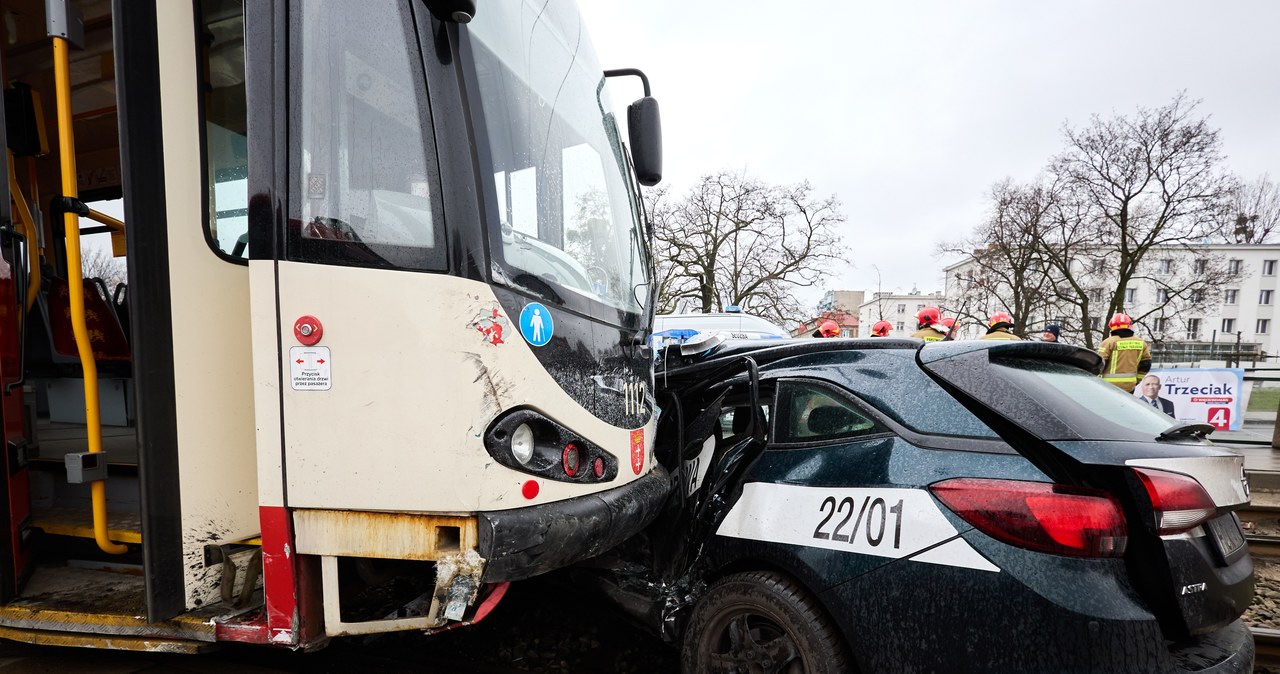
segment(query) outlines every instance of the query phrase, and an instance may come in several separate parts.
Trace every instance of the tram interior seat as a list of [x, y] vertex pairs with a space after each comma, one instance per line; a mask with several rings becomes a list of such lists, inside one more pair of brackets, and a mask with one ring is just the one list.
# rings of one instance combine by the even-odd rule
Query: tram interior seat
[[[83, 369], [80, 362], [70, 315], [68, 281], [46, 272], [42, 289], [26, 323], [25, 373], [31, 383], [37, 387], [41, 413], [47, 412], [50, 420], [84, 424]], [[103, 423], [118, 426], [131, 425], [132, 409], [130, 378], [132, 369], [129, 343], [114, 309], [102, 293], [106, 285], [99, 279], [84, 279], [86, 326], [90, 334], [99, 381], [99, 394]]]
[[[34, 376], [83, 376], [70, 315], [69, 285], [66, 280], [47, 273], [44, 277], [44, 289], [38, 294], [35, 310], [28, 324], [27, 345], [27, 371]], [[86, 323], [100, 375], [129, 377], [131, 373], [131, 354], [129, 344], [115, 310], [104, 300], [105, 284], [99, 279], [85, 279], [83, 283]]]
[[114, 310], [119, 323], [127, 342], [132, 343], [128, 289], [126, 283], [122, 282], [116, 285], [114, 292], [111, 296], [111, 304]]

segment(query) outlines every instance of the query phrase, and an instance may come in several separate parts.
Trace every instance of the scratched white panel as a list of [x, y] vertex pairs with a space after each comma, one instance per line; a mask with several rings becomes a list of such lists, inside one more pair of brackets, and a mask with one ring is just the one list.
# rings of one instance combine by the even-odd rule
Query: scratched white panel
[[[296, 317], [314, 315], [323, 325], [322, 345], [331, 350], [333, 387], [325, 391], [291, 389], [289, 362], [279, 364], [284, 380], [287, 504], [292, 507], [451, 513], [521, 507], [588, 494], [620, 486], [639, 477], [631, 468], [631, 430], [611, 426], [584, 409], [548, 375], [486, 284], [442, 275], [283, 262], [279, 264], [280, 310], [286, 349], [297, 344], [291, 329]], [[540, 410], [617, 456], [618, 478], [605, 485], [573, 484], [541, 479], [536, 499], [523, 498], [520, 486], [534, 476], [497, 465], [484, 448], [481, 435], [496, 416], [521, 405]], [[645, 475], [651, 467], [653, 423], [644, 432], [645, 451], [640, 473]], [[502, 328], [502, 340], [495, 340], [494, 325]]]
[[199, 232], [203, 215], [201, 162], [196, 53], [191, 47], [191, 28], [194, 24], [192, 3], [156, 3], [160, 62], [162, 129], [165, 152], [165, 197], [169, 229], [168, 244], [173, 343], [183, 554], [188, 609], [217, 598], [220, 566], [205, 568], [203, 561], [204, 544], [230, 542], [259, 533], [254, 403], [249, 300], [249, 273], [246, 267], [218, 259]]

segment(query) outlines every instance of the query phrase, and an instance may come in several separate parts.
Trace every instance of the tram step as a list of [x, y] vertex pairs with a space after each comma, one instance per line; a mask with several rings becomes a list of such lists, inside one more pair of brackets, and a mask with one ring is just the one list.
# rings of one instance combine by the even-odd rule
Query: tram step
[[0, 625], [0, 638], [40, 646], [71, 647], [158, 653], [197, 654], [210, 652], [219, 648], [218, 644], [186, 639], [174, 639], [143, 636], [131, 636], [112, 634], [88, 634], [84, 633], [11, 627]]
[[17, 599], [0, 606], [0, 638], [42, 644], [166, 652], [199, 652], [214, 646], [218, 622], [243, 614], [247, 609], [233, 609], [217, 604], [207, 605], [169, 620], [149, 622], [146, 617], [145, 579], [142, 575], [109, 570], [98, 570], [67, 565], [38, 565]]

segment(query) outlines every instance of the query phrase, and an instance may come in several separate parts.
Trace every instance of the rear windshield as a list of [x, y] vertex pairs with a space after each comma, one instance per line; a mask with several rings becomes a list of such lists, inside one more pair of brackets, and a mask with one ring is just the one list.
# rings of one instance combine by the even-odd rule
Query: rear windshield
[[997, 374], [1015, 385], [1022, 394], [1040, 404], [1047, 413], [1028, 413], [1025, 418], [1014, 419], [1043, 439], [1113, 439], [1150, 440], [1176, 424], [1170, 417], [1133, 396], [1091, 374], [1072, 366], [1056, 362], [1026, 359], [996, 359]]
[[987, 438], [998, 438], [997, 434], [965, 408], [950, 394], [944, 390], [915, 363], [913, 351], [883, 352], [875, 358], [868, 358], [854, 366], [840, 367], [839, 371], [847, 387], [868, 403], [891, 418], [914, 431], [927, 434]]

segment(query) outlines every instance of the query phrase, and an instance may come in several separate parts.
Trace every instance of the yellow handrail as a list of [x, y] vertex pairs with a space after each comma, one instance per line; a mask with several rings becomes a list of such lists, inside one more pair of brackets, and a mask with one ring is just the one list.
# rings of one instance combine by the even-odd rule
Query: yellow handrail
[[[84, 288], [80, 245], [79, 218], [75, 213], [67, 212], [63, 215], [65, 232], [68, 273], [69, 299], [74, 336], [83, 369], [88, 450], [92, 452], [102, 452], [101, 428], [96, 365], [86, 324], [84, 301]], [[65, 38], [54, 36], [53, 42], [55, 82], [62, 192], [65, 197], [78, 198], [78, 189], [75, 162], [70, 93], [69, 48]], [[91, 483], [92, 507], [95, 539], [100, 549], [109, 554], [125, 554], [129, 548], [109, 540], [105, 486], [101, 479]]]
[[98, 222], [118, 232], [124, 233], [125, 223], [115, 218], [95, 210], [89, 208], [88, 213], [85, 217]]
[[24, 311], [19, 312], [19, 317], [24, 318], [35, 302], [41, 286], [40, 253], [38, 246], [38, 236], [34, 219], [31, 213], [15, 174], [15, 166], [12, 151], [9, 151], [8, 156], [11, 195], [17, 207], [19, 219], [22, 222], [27, 243], [29, 279]]

